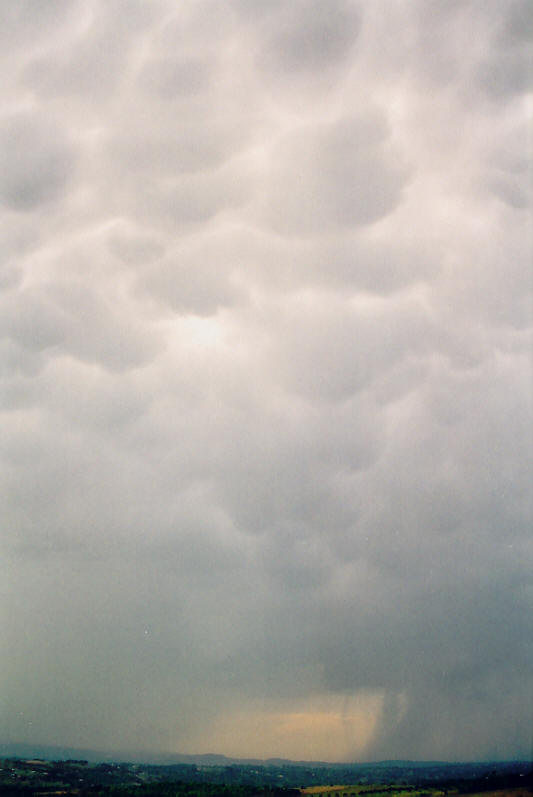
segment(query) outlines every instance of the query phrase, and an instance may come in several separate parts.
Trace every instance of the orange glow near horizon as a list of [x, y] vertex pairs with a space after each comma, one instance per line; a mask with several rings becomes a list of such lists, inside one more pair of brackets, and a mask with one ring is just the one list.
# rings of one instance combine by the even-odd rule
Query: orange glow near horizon
[[374, 738], [382, 712], [384, 696], [382, 692], [362, 692], [352, 696], [319, 696], [306, 701], [293, 702], [289, 707], [274, 706], [270, 709], [251, 707], [217, 717], [201, 736], [189, 740], [189, 752], [195, 752], [200, 749], [224, 754], [232, 757], [261, 758], [281, 757], [296, 760], [315, 760], [342, 761], [362, 756]]

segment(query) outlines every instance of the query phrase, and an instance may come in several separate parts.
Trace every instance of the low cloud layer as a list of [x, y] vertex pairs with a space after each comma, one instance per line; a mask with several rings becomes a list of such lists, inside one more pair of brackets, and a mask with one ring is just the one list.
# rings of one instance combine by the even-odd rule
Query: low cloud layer
[[8, 637], [1, 663], [4, 740], [99, 747], [339, 760], [382, 758], [516, 758], [531, 752], [532, 464], [531, 3], [519, 0], [401, 3], [394, 0], [300, 0], [296, 2], [127, 0], [33, 1], [2, 4], [2, 68], [6, 83], [0, 118], [0, 290], [3, 534], [2, 608]]

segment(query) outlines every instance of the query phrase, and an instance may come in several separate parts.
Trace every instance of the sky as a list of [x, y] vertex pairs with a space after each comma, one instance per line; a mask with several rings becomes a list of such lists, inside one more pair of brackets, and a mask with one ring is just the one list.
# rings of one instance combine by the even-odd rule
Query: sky
[[0, 66], [4, 81], [0, 117], [1, 574], [0, 741], [132, 750], [342, 761], [400, 758], [455, 760], [529, 757], [533, 725], [533, 536], [532, 215], [533, 5], [526, 0], [1, 0]]

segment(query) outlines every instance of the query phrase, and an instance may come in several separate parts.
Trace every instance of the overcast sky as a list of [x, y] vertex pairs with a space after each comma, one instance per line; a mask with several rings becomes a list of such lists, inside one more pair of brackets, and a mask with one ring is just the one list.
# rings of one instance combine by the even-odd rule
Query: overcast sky
[[533, 4], [518, 0], [1, 0], [3, 102], [0, 116], [2, 503], [3, 550], [0, 594], [5, 628], [1, 667], [1, 741], [326, 760], [511, 758], [530, 755], [532, 727], [532, 281], [531, 148]]

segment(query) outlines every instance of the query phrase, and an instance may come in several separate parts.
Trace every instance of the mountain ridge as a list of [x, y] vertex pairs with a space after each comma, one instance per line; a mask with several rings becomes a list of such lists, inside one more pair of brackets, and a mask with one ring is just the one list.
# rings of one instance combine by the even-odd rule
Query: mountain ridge
[[[214, 753], [192, 754], [146, 751], [107, 751], [88, 748], [79, 748], [60, 745], [48, 745], [13, 742], [0, 742], [0, 758], [40, 759], [47, 760], [85, 760], [93, 763], [120, 762], [138, 764], [164, 765], [169, 766], [183, 764], [202, 766], [228, 766], [232, 765], [274, 767], [279, 766], [324, 767], [406, 767], [410, 768], [470, 764], [474, 765], [492, 763], [487, 761], [449, 761], [400, 759], [340, 762], [333, 762], [309, 760], [296, 760], [274, 757], [264, 759], [231, 757]], [[498, 762], [500, 763], [515, 763], [515, 759]], [[516, 759], [516, 763], [521, 763], [523, 759]]]

